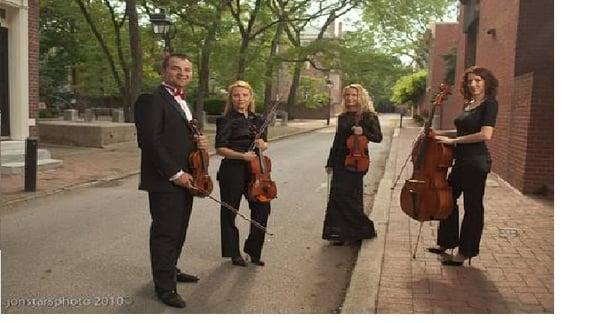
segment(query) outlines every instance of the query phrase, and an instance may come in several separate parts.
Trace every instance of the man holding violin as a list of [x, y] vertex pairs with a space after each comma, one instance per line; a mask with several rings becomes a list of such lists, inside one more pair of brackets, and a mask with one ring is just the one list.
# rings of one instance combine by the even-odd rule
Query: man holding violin
[[155, 292], [161, 301], [167, 305], [181, 308], [186, 306], [185, 301], [177, 292], [176, 282], [196, 282], [199, 278], [182, 272], [176, 267], [184, 242], [192, 208], [193, 197], [190, 192], [192, 181], [187, 157], [197, 148], [208, 149], [208, 139], [202, 135], [194, 136], [189, 125], [192, 115], [186, 102], [184, 90], [192, 80], [192, 65], [187, 56], [183, 54], [170, 54], [164, 58], [161, 68], [162, 83], [154, 92], [140, 95], [135, 104], [135, 120], [138, 136], [138, 144], [141, 149], [141, 171], [139, 189], [147, 191], [149, 198], [149, 207], [152, 219], [150, 231], [150, 255]]

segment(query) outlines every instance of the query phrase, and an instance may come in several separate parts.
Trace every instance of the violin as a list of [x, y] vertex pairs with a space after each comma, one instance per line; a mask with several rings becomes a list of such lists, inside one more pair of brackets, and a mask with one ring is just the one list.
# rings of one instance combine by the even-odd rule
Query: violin
[[436, 94], [431, 113], [424, 127], [424, 135], [417, 139], [412, 151], [413, 173], [410, 179], [406, 180], [400, 195], [401, 208], [406, 214], [417, 221], [440, 220], [446, 219], [450, 214], [453, 207], [452, 190], [447, 180], [447, 170], [452, 165], [453, 155], [453, 150], [451, 146], [440, 143], [435, 139], [431, 130], [431, 126], [436, 107], [439, 107], [450, 93], [449, 85], [442, 84], [438, 94]]
[[192, 119], [189, 123], [190, 128], [194, 136], [194, 143], [197, 148], [189, 154], [188, 161], [193, 181], [192, 185], [193, 187], [190, 191], [193, 196], [204, 197], [209, 196], [213, 190], [213, 183], [211, 178], [208, 173], [209, 157], [207, 150], [199, 148], [197, 143], [198, 137], [202, 135], [201, 131], [199, 129], [199, 123], [196, 119]]
[[[367, 173], [369, 166], [368, 145], [369, 141], [365, 135], [358, 135], [353, 133], [346, 140], [346, 146], [347, 150], [346, 156], [344, 162], [346, 169], [352, 172], [356, 172]], [[355, 126], [358, 126], [362, 114], [356, 113]]]
[[[249, 171], [251, 176], [251, 180], [248, 186], [248, 193], [250, 200], [260, 202], [268, 202], [277, 197], [277, 188], [275, 182], [271, 180], [271, 159], [267, 156], [264, 155], [260, 148], [255, 150], [257, 157], [249, 162]], [[257, 131], [256, 127], [252, 126], [250, 130], [253, 135], [254, 133], [255, 141], [260, 138], [268, 124], [275, 115], [275, 113], [278, 103], [278, 101], [271, 109], [259, 131]], [[253, 143], [250, 149], [250, 151], [254, 150], [255, 144]]]
[[[188, 157], [189, 165], [191, 169], [193, 180], [190, 191], [193, 196], [203, 197], [207, 197], [224, 207], [235, 213], [255, 227], [263, 231], [268, 235], [273, 236], [274, 234], [269, 232], [263, 225], [249, 217], [230, 205], [211, 196], [213, 189], [213, 182], [208, 174], [209, 158], [208, 152], [204, 149], [196, 148]], [[197, 141], [201, 133], [199, 123], [197, 120], [193, 119], [188, 124], [194, 136], [194, 142], [197, 148], [198, 146]]]

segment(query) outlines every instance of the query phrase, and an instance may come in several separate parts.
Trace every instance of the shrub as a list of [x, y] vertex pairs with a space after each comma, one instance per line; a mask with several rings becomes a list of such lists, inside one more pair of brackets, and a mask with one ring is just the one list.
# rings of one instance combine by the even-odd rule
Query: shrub
[[208, 114], [219, 115], [223, 113], [225, 105], [225, 99], [217, 98], [209, 98], [204, 101], [204, 111]]
[[47, 118], [57, 118], [59, 114], [59, 110], [55, 108], [45, 108], [47, 109], [38, 110], [38, 118], [42, 119]]

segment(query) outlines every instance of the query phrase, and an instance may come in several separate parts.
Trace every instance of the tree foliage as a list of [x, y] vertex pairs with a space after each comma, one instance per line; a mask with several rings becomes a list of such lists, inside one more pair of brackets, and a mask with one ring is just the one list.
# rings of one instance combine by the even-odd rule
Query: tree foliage
[[[341, 73], [343, 84], [360, 83], [367, 88], [377, 104], [399, 96], [392, 90], [402, 76], [411, 74], [416, 66], [424, 65], [428, 47], [429, 35], [425, 32], [430, 19], [447, 15], [448, 7], [456, 1], [444, 0], [238, 0], [234, 1], [212, 0], [77, 0], [73, 1], [53, 0], [40, 0], [40, 97], [52, 105], [53, 97], [59, 96], [67, 103], [69, 94], [82, 98], [120, 98], [121, 105], [127, 105], [139, 92], [152, 90], [160, 81], [158, 66], [164, 54], [162, 39], [153, 32], [147, 16], [162, 7], [171, 18], [176, 29], [176, 36], [171, 43], [175, 51], [190, 54], [195, 74], [189, 92], [189, 102], [199, 109], [204, 109], [204, 100], [219, 100], [223, 98], [223, 89], [233, 80], [243, 78], [253, 85], [259, 101], [270, 101], [271, 87], [278, 83], [280, 74], [288, 74], [291, 79], [288, 88], [288, 106], [295, 105], [297, 101], [306, 101], [304, 93], [310, 93], [311, 106], [321, 104], [324, 98], [323, 83], [329, 70]], [[362, 8], [362, 18], [366, 25], [344, 33], [341, 39], [331, 39], [324, 32], [352, 9]], [[319, 82], [300, 76], [307, 65], [322, 71]], [[303, 38], [309, 30], [316, 35], [313, 42], [305, 42]], [[134, 48], [137, 42], [142, 53]], [[411, 57], [412, 61], [408, 64], [405, 57]]]
[[393, 92], [391, 100], [396, 103], [400, 104], [409, 103], [415, 106], [421, 97], [422, 98], [426, 91], [426, 85], [427, 71], [422, 70], [403, 77], [398, 80], [394, 86], [392, 90]]

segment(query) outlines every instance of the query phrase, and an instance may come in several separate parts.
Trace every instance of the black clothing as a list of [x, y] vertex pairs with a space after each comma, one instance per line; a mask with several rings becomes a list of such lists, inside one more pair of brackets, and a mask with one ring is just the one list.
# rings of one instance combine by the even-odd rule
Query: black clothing
[[163, 86], [159, 86], [153, 94], [142, 94], [136, 104], [135, 116], [136, 126], [139, 130], [138, 135], [141, 139], [141, 173], [139, 189], [151, 192], [175, 192], [184, 189], [170, 182], [169, 178], [181, 170], [189, 173], [188, 156], [195, 147], [185, 114], [177, 102], [167, 91]]
[[[350, 129], [355, 125], [356, 112], [347, 112], [339, 115], [337, 129], [326, 166], [333, 168], [333, 176], [324, 224], [322, 238], [326, 240], [358, 240], [372, 238], [376, 235], [373, 223], [364, 212], [363, 201], [363, 173], [351, 172], [345, 169], [344, 163], [346, 152], [346, 139], [354, 132]], [[369, 141], [379, 143], [383, 139], [377, 114], [372, 113], [364, 113], [358, 125], [363, 128], [363, 132]]]
[[[450, 248], [459, 247], [459, 253], [466, 257], [473, 257], [479, 255], [479, 247], [484, 225], [484, 212], [483, 199], [487, 175], [491, 169], [491, 158], [484, 141], [475, 143], [457, 144], [455, 151], [455, 161], [448, 179], [453, 192], [454, 205], [451, 215], [445, 220], [440, 221], [437, 238], [438, 245], [444, 248]], [[454, 120], [457, 128], [457, 136], [462, 136], [479, 132], [482, 126], [495, 126], [497, 111], [497, 102], [493, 99], [487, 99], [474, 109], [464, 112]], [[461, 194], [463, 194], [464, 215], [459, 236], [459, 213], [457, 201]]]
[[181, 170], [189, 172], [187, 157], [195, 148], [185, 114], [179, 105], [163, 86], [159, 86], [154, 93], [141, 95], [135, 103], [135, 120], [138, 133], [138, 143], [141, 149], [141, 168], [139, 189], [148, 191], [149, 201], [149, 207], [152, 219], [150, 231], [150, 253], [153, 277], [156, 292], [160, 294], [176, 290], [177, 261], [181, 253], [192, 208], [192, 197], [188, 190], [178, 186], [169, 180], [174, 175]]
[[[247, 152], [256, 138], [250, 134], [250, 129], [252, 125], [259, 131], [265, 119], [249, 111], [247, 119], [244, 114], [234, 110], [228, 112], [228, 114], [217, 119], [217, 133], [215, 139], [215, 148], [219, 148], [223, 147], [231, 149], [237, 152]], [[260, 138], [266, 141], [267, 139], [267, 130], [265, 130]]]
[[[250, 201], [247, 191], [247, 187], [251, 180], [247, 161], [224, 158], [221, 162], [217, 177], [220, 189], [221, 200], [238, 210], [243, 194], [247, 199], [251, 212], [250, 217], [265, 227], [267, 226], [268, 217], [270, 213], [270, 201], [265, 203]], [[215, 141], [215, 148], [223, 147], [231, 149], [237, 152], [247, 152], [255, 140], [250, 131], [250, 127], [254, 126], [257, 131], [263, 125], [264, 119], [250, 112], [247, 119], [243, 114], [236, 111], [231, 111], [226, 115], [217, 120], [217, 131]], [[222, 257], [235, 257], [240, 256], [239, 241], [239, 232], [235, 224], [235, 213], [222, 206], [221, 211], [221, 235]], [[250, 224], [250, 233], [245, 242], [243, 251], [256, 259], [260, 259], [264, 242], [265, 232]], [[265, 142], [267, 139], [267, 131], [265, 130], [261, 137]]]
[[[477, 107], [469, 111], [465, 111], [453, 121], [457, 130], [457, 137], [472, 134], [479, 132], [482, 126], [489, 126], [494, 127], [496, 122], [497, 112], [498, 108], [496, 99], [488, 99], [484, 101]], [[484, 141], [473, 143], [457, 144], [455, 151], [455, 156], [459, 159], [467, 158], [471, 156], [486, 155], [490, 155]]]

